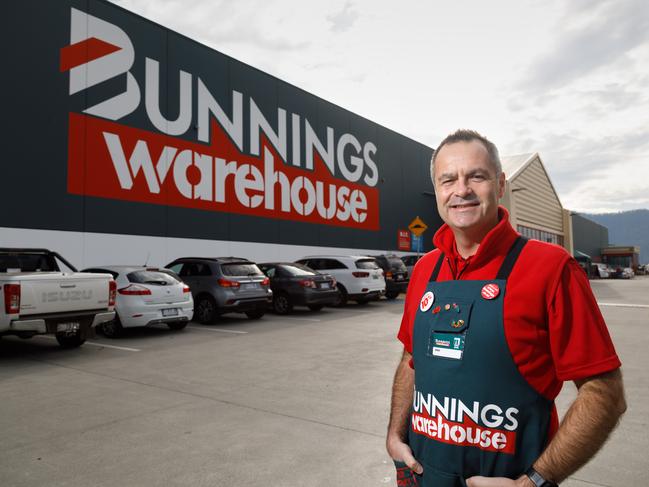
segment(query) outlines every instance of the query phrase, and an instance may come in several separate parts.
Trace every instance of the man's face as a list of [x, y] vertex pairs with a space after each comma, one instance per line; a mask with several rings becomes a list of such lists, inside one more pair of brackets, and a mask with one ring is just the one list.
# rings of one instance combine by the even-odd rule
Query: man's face
[[502, 173], [497, 178], [496, 169], [490, 162], [487, 150], [480, 141], [454, 143], [443, 146], [436, 158], [434, 175], [437, 206], [440, 216], [452, 230], [470, 233], [479, 232], [485, 233], [498, 223], [498, 200], [503, 196], [505, 185], [505, 177]]

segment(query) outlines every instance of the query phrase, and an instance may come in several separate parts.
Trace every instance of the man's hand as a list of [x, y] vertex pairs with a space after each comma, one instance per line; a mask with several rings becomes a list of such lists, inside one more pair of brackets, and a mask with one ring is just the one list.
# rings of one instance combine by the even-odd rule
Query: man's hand
[[393, 460], [400, 461], [406, 464], [411, 470], [420, 475], [423, 473], [423, 467], [417, 462], [412, 453], [411, 448], [398, 437], [389, 435], [386, 442], [387, 450]]
[[524, 475], [515, 480], [501, 477], [490, 477], [475, 476], [467, 479], [467, 487], [534, 487], [534, 485], [526, 475]]

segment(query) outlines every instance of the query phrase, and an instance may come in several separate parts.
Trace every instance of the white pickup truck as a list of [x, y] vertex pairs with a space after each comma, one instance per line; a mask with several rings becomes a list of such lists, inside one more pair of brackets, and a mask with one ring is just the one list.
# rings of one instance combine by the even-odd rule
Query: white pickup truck
[[[44, 249], [0, 248], [0, 337], [6, 335], [15, 335], [22, 338], [29, 338], [39, 334], [50, 334], [55, 336], [59, 344], [65, 348], [79, 347], [93, 333], [96, 326], [113, 319], [115, 314], [116, 284], [111, 275], [105, 274], [78, 273], [75, 267], [57, 253]], [[69, 269], [69, 273], [62, 271], [60, 264]]]

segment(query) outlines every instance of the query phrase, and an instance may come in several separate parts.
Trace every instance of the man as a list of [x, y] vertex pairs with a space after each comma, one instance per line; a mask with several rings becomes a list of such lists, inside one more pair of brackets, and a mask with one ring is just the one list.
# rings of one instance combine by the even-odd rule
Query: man
[[[509, 225], [507, 209], [497, 206], [506, 186], [496, 146], [475, 131], [460, 130], [448, 136], [434, 153], [430, 166], [439, 214], [445, 223], [433, 237], [437, 249], [425, 255], [416, 265], [409, 285], [399, 336], [405, 348], [394, 379], [390, 422], [387, 437], [387, 450], [397, 465], [397, 485], [444, 487], [549, 487], [558, 484], [587, 462], [603, 444], [626, 408], [618, 358], [587, 279], [577, 263], [561, 247], [523, 238]], [[564, 381], [574, 381], [579, 393], [559, 426], [554, 400]]]

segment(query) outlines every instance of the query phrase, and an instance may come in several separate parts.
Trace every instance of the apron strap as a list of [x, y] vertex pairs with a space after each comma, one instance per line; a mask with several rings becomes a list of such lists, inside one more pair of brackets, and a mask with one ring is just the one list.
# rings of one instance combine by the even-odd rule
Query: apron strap
[[496, 278], [496, 279], [501, 280], [507, 280], [512, 271], [515, 264], [523, 248], [529, 240], [526, 237], [518, 236], [509, 251], [503, 262]]
[[443, 252], [442, 252], [438, 260], [429, 280], [429, 282], [435, 282], [437, 279], [443, 262], [445, 258], [445, 256]]

